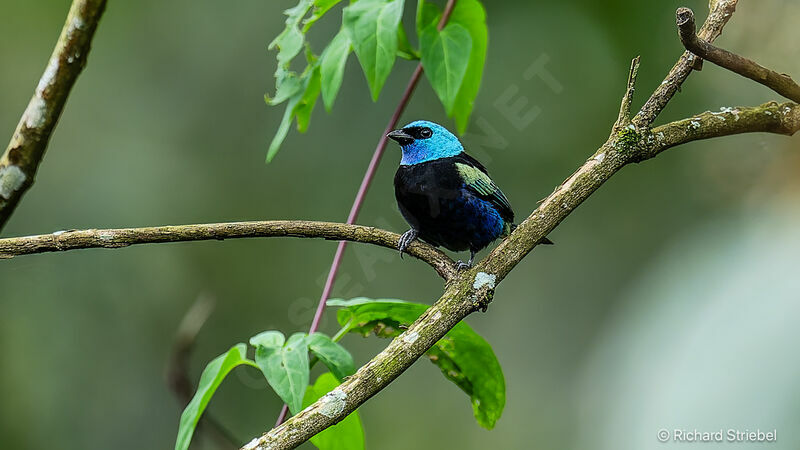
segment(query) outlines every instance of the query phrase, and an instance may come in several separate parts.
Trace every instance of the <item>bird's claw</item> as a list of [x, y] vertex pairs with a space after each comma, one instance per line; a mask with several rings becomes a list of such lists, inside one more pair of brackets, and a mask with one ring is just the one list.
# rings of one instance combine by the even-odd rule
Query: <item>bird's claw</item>
[[474, 250], [470, 250], [470, 257], [468, 261], [466, 263], [460, 260], [456, 262], [456, 268], [458, 271], [462, 271], [467, 270], [473, 267], [473, 265], [475, 257], [475, 252]]
[[399, 239], [397, 248], [399, 249], [401, 259], [403, 258], [403, 254], [408, 246], [418, 237], [418, 232], [412, 228], [403, 234]]

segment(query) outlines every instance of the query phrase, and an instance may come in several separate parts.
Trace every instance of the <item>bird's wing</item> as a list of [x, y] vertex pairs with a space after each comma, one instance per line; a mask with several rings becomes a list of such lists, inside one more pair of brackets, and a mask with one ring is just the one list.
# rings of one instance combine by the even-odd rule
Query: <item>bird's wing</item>
[[491, 179], [483, 166], [472, 158], [469, 157], [455, 163], [456, 168], [464, 182], [465, 186], [474, 192], [480, 197], [492, 203], [498, 210], [503, 218], [509, 222], [513, 222], [514, 213], [508, 200], [501, 190]]

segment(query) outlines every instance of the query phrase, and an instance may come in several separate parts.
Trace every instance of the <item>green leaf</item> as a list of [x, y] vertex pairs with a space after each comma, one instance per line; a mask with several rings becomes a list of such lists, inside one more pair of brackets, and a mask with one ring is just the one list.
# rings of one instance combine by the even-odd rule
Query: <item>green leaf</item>
[[279, 51], [277, 58], [280, 67], [287, 68], [292, 59], [299, 53], [303, 46], [304, 38], [304, 34], [299, 30], [298, 26], [301, 20], [307, 13], [313, 4], [313, 0], [300, 0], [298, 4], [293, 8], [283, 11], [287, 18], [285, 21], [286, 28], [269, 44], [269, 50], [278, 47]]
[[474, 102], [479, 90], [485, 63], [488, 41], [488, 31], [485, 10], [479, 0], [460, 0], [454, 9], [449, 22], [463, 26], [470, 34], [472, 42], [467, 68], [453, 107], [453, 113], [458, 131], [462, 134], [466, 131], [474, 106]]
[[346, 377], [352, 375], [355, 371], [355, 365], [351, 354], [343, 347], [332, 340], [328, 336], [321, 333], [313, 333], [308, 338], [308, 349], [317, 356], [340, 381]]
[[310, 117], [320, 93], [321, 85], [320, 65], [315, 65], [312, 69], [311, 75], [305, 87], [304, 93], [295, 108], [295, 115], [297, 119], [298, 132], [304, 133], [307, 131], [310, 121]]
[[419, 52], [412, 46], [408, 39], [406, 32], [401, 21], [398, 27], [398, 56], [408, 60], [419, 60], [421, 56]]
[[[440, 368], [445, 377], [454, 383], [470, 396], [475, 418], [480, 425], [489, 429], [493, 428], [502, 413], [505, 403], [505, 382], [501, 367], [490, 345], [465, 322], [460, 322], [427, 352], [431, 361]], [[400, 334], [404, 327], [412, 323], [428, 309], [427, 305], [396, 300], [374, 300], [359, 298], [348, 301], [338, 300], [329, 300], [327, 305], [344, 307], [336, 313], [340, 325], [349, 327], [349, 331], [365, 335], [372, 333], [382, 337], [394, 337]]]
[[266, 103], [273, 106], [284, 102], [288, 102], [280, 124], [267, 153], [266, 162], [270, 162], [277, 153], [287, 134], [294, 118], [298, 116], [298, 127], [303, 133], [307, 128], [316, 98], [319, 94], [319, 80], [317, 66], [312, 56], [307, 53], [308, 65], [303, 74], [299, 76], [290, 70], [291, 62], [302, 51], [305, 41], [304, 32], [300, 31], [299, 24], [314, 4], [314, 0], [300, 0], [296, 6], [284, 12], [287, 17], [284, 30], [270, 43], [269, 50], [277, 47], [279, 51], [277, 55], [278, 65], [275, 75], [276, 81], [276, 94], [274, 98], [265, 95]]
[[303, 22], [303, 33], [305, 33], [330, 9], [342, 0], [314, 0], [314, 8], [311, 16]]
[[361, 0], [346, 7], [343, 12], [343, 25], [349, 32], [357, 56], [369, 84], [373, 100], [377, 100], [379, 94], [390, 72], [396, 58], [398, 47], [398, 28], [403, 12], [403, 0]]
[[424, 29], [431, 25], [437, 25], [440, 20], [442, 14], [438, 7], [434, 4], [423, 0], [419, 0], [416, 13], [416, 23], [417, 35], [419, 36]]
[[[445, 53], [437, 47], [444, 49], [447, 45], [445, 40], [438, 41], [431, 38], [441, 17], [441, 12], [437, 6], [424, 0], [419, 0], [417, 14], [417, 32], [420, 37], [423, 67], [425, 65], [425, 72], [443, 104], [448, 115], [455, 118], [459, 133], [465, 133], [474, 105], [474, 101], [479, 90], [485, 62], [488, 39], [485, 11], [479, 0], [462, 0], [457, 2], [447, 25], [440, 34], [447, 35], [451, 39], [463, 39], [464, 34], [460, 31], [452, 33], [447, 30], [451, 27], [461, 27], [470, 36], [470, 45], [466, 61], [456, 61], [453, 70], [443, 70], [448, 76], [436, 75], [433, 70], [447, 62], [439, 58]], [[459, 85], [456, 95], [452, 97], [452, 88], [457, 80]], [[460, 79], [457, 77], [463, 64], [467, 64]], [[428, 59], [426, 67], [426, 47], [428, 52], [434, 52]], [[459, 54], [459, 58], [465, 56]]]
[[[339, 423], [326, 429], [312, 437], [310, 440], [319, 450], [363, 450], [365, 447], [365, 440], [363, 428], [357, 411], [354, 411]], [[319, 400], [321, 397], [335, 389], [339, 384], [336, 378], [330, 373], [324, 373], [318, 377], [314, 384], [307, 389], [303, 402], [304, 408]]]
[[271, 143], [267, 153], [266, 160], [267, 163], [271, 162], [272, 160], [278, 152], [282, 143], [287, 135], [295, 115], [296, 107], [300, 103], [301, 96], [295, 94], [289, 101], [278, 129]]
[[252, 338], [250, 343], [256, 347], [255, 363], [265, 376], [270, 386], [289, 407], [290, 411], [294, 414], [300, 411], [304, 394], [309, 381], [309, 369], [308, 348], [305, 333], [296, 333], [283, 343], [283, 335], [278, 332], [268, 332], [268, 336], [262, 333]]
[[346, 62], [352, 47], [352, 43], [349, 32], [343, 28], [337, 34], [323, 52], [320, 59], [321, 73], [321, 88], [324, 105], [330, 113], [334, 102], [342, 83]]
[[273, 40], [268, 49], [271, 49], [277, 47], [279, 50], [277, 57], [279, 65], [284, 66], [288, 64], [299, 53], [303, 46], [304, 40], [304, 36], [296, 26], [290, 25]]
[[421, 60], [426, 76], [443, 104], [448, 116], [452, 116], [456, 97], [459, 91], [466, 72], [472, 44], [470, 35], [466, 28], [456, 23], [449, 22], [441, 31], [437, 30], [436, 25], [430, 25], [422, 30], [420, 37]]
[[254, 347], [262, 346], [270, 348], [277, 347], [282, 347], [285, 343], [285, 338], [282, 332], [272, 330], [270, 331], [266, 331], [259, 334], [250, 338], [249, 343]]
[[243, 364], [257, 367], [254, 362], [246, 358], [246, 346], [243, 342], [233, 347], [227, 352], [212, 360], [202, 372], [196, 393], [184, 410], [181, 415], [175, 450], [184, 450], [188, 449], [193, 433], [200, 418], [211, 398], [227, 374], [235, 367]]
[[[288, 99], [285, 111], [278, 129], [271, 143], [267, 153], [266, 162], [271, 162], [279, 150], [289, 131], [292, 121], [297, 117], [299, 131], [303, 132], [307, 131], [312, 111], [320, 92], [320, 68], [318, 64], [312, 63], [298, 80], [299, 88], [294, 90], [292, 95]], [[274, 99], [265, 98], [268, 104], [272, 105], [284, 100], [277, 97]], [[278, 95], [282, 94], [279, 90]]]

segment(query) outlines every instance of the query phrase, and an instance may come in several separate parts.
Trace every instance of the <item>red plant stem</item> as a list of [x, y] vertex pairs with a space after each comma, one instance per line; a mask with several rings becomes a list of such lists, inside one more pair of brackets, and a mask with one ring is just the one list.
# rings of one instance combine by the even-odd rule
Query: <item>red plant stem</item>
[[[423, 66], [420, 62], [415, 69], [397, 106], [390, 120], [380, 138], [351, 208], [346, 224], [354, 224], [357, 219], [365, 198], [383, 155], [388, 139], [386, 135], [396, 127], [401, 115], [407, 106], [423, 72]], [[332, 291], [348, 241], [340, 241], [333, 260], [311, 325], [309, 330], [309, 334], [317, 331], [325, 309], [326, 303]], [[448, 0], [441, 19], [437, 26], [440, 31], [444, 28], [455, 6], [456, 0]], [[288, 405], [284, 404], [281, 410], [275, 426], [280, 425], [285, 419], [288, 412]]]

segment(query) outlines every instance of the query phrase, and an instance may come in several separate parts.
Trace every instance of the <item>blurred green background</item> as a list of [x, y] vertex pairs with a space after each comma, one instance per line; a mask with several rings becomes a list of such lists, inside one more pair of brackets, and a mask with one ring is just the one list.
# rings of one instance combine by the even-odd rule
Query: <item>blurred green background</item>
[[[713, 431], [721, 428], [778, 429], [776, 448], [799, 448], [800, 405], [798, 343], [800, 226], [800, 136], [747, 135], [689, 144], [619, 173], [550, 235], [556, 246], [536, 249], [502, 284], [487, 314], [474, 314], [467, 321], [493, 345], [507, 378], [508, 405], [495, 430], [487, 432], [474, 422], [468, 399], [424, 360], [360, 409], [370, 449], [506, 448], [623, 449], [661, 448], [655, 437], [659, 428]], [[273, 90], [274, 55], [265, 46], [283, 27], [282, 11], [294, 1], [143, 0], [134, 2], [111, 1], [96, 36], [88, 67], [77, 83], [34, 184], [3, 232], [3, 237], [43, 233], [64, 229], [286, 218], [344, 221], [375, 144], [415, 64], [399, 59], [378, 103], [371, 103], [363, 75], [352, 56], [332, 115], [318, 105], [307, 135], [292, 132], [272, 165], [263, 164], [266, 149], [284, 110], [264, 105], [263, 94]], [[264, 329], [306, 330], [336, 243], [291, 238], [155, 245], [30, 256], [0, 262], [0, 441], [6, 449], [172, 448], [181, 407], [163, 381], [173, 336], [184, 313], [200, 294], [215, 297], [217, 306], [200, 335], [191, 361], [194, 381], [208, 360]], [[487, 65], [466, 146], [488, 166], [522, 218], [604, 141], [616, 116], [631, 57], [643, 55], [636, 105], [658, 84], [682, 50], [673, 25], [676, 6], [690, 6], [704, 18], [706, 1], [486, 1], [490, 34]], [[0, 1], [0, 135], [8, 140], [41, 74], [69, 7], [68, 0]], [[719, 44], [800, 78], [799, 37], [800, 4], [791, 0], [742, 1]], [[381, 248], [351, 245], [335, 292], [336, 296], [394, 297], [430, 303], [438, 297], [442, 284], [426, 265]], [[243, 442], [271, 426], [281, 405], [255, 371], [241, 367], [222, 385], [209, 410]], [[752, 105], [779, 98], [767, 89], [709, 64], [693, 75], [660, 118], [660, 122], [723, 106]], [[402, 232], [407, 228], [395, 206], [391, 181], [400, 153], [390, 146], [358, 222]], [[453, 127], [427, 82], [423, 80], [402, 121], [425, 118]], [[520, 128], [503, 113], [504, 94], [512, 92], [510, 104], [522, 97], [540, 114]], [[386, 341], [349, 336], [343, 341], [361, 365], [381, 349]], [[318, 25], [311, 42], [318, 52], [339, 27], [339, 10]], [[541, 57], [561, 90], [524, 74]], [[502, 145], [480, 147], [481, 122], [490, 124]], [[334, 314], [327, 314], [323, 331], [335, 332]], [[215, 448], [211, 440], [199, 437], [198, 448]], [[407, 2], [407, 18], [413, 17], [415, 2]]]

